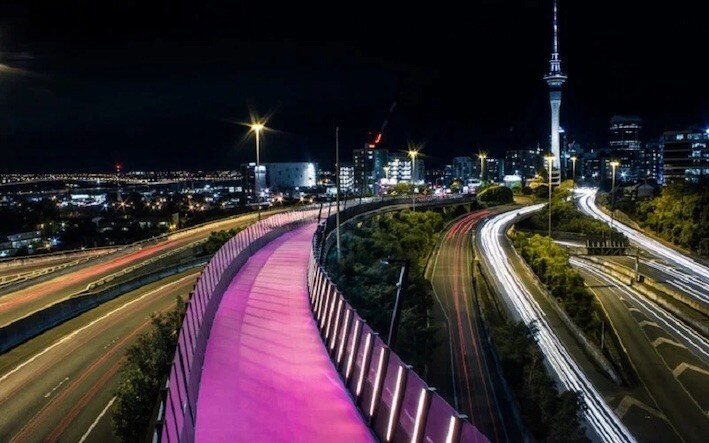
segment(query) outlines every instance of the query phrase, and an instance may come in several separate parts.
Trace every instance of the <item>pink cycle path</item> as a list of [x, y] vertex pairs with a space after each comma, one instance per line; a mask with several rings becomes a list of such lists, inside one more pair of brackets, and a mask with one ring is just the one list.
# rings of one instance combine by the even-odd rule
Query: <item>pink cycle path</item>
[[276, 238], [249, 259], [231, 283], [216, 314], [206, 351], [197, 406], [196, 442], [373, 442], [372, 434], [357, 411], [328, 356], [311, 313], [307, 290], [307, 269], [315, 222]]

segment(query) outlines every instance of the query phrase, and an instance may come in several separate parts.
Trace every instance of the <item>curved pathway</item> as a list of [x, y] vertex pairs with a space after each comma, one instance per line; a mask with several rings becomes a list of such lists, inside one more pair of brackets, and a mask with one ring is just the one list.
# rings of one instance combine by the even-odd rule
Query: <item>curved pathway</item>
[[310, 309], [307, 287], [307, 269], [315, 222], [276, 238], [251, 257], [238, 273], [227, 290], [215, 317], [206, 351], [199, 393], [195, 434], [197, 442], [247, 441], [252, 442], [305, 442], [334, 441], [363, 442], [374, 441], [373, 436], [357, 410], [328, 356]]

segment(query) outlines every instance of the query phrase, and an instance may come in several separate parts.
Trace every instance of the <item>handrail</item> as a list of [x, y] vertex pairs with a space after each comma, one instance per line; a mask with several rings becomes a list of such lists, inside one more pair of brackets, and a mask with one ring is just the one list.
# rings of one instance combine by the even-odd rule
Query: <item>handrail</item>
[[294, 210], [275, 214], [252, 225], [238, 233], [219, 249], [206, 266], [195, 284], [194, 291], [190, 293], [169, 377], [158, 408], [159, 414], [155, 421], [152, 437], [153, 441], [177, 442], [194, 441], [196, 410], [203, 361], [212, 324], [224, 293], [238, 271], [253, 253], [277, 236], [306, 222], [317, 219], [318, 210], [311, 205]]
[[[380, 441], [443, 442], [488, 442], [487, 438], [467, 420], [466, 416], [459, 413], [419, 377], [412, 368], [401, 360], [367, 324], [351, 306], [320, 264], [322, 247], [330, 220], [320, 224], [313, 239], [308, 272], [308, 286], [312, 311], [320, 330], [323, 341], [330, 356], [353, 400]], [[374, 209], [370, 207], [354, 211], [359, 213]]]

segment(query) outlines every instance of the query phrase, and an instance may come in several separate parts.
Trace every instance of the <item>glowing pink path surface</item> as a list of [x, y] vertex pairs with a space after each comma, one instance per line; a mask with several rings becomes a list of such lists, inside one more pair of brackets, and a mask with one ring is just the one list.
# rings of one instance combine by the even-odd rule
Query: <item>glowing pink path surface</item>
[[308, 260], [315, 227], [313, 223], [275, 239], [249, 259], [231, 283], [216, 314], [206, 351], [197, 406], [196, 442], [358, 442], [373, 441], [372, 434], [357, 411], [328, 356], [311, 313], [306, 284]]

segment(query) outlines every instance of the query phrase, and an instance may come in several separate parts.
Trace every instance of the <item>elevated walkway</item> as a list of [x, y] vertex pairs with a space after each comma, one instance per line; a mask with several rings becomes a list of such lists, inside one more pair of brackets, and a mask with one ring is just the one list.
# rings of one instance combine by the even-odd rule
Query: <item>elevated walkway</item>
[[196, 442], [313, 442], [326, 441], [361, 442], [374, 441], [374, 437], [356, 408], [330, 358], [311, 310], [307, 284], [307, 274], [313, 236], [317, 225], [313, 222], [276, 238], [253, 255], [242, 267], [225, 292], [213, 323], [205, 355], [197, 404], [195, 438]]

